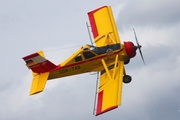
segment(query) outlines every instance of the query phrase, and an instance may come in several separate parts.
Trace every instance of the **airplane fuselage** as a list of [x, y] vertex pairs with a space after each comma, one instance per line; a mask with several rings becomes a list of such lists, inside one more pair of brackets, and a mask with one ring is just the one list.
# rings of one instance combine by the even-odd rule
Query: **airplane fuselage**
[[[49, 74], [48, 80], [57, 78], [69, 76], [74, 75], [81, 74], [89, 72], [96, 72], [104, 70], [104, 68], [102, 64], [102, 60], [103, 58], [107, 65], [109, 65], [114, 61], [117, 54], [119, 54], [118, 60], [119, 59], [124, 61], [127, 57], [124, 50], [124, 46], [121, 44], [112, 44], [114, 45], [110, 45], [101, 47], [93, 47], [92, 51], [90, 48], [90, 46], [83, 46], [80, 51], [80, 52], [75, 53], [75, 56], [74, 54], [67, 59], [68, 63], [67, 61], [63, 66], [63, 63], [59, 65], [59, 67], [51, 71], [50, 72], [50, 76]], [[73, 63], [72, 61], [73, 59]]]

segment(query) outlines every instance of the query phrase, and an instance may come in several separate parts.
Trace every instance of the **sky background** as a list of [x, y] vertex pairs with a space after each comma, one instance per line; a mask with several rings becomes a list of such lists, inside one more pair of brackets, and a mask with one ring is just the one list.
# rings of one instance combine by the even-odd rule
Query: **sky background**
[[[154, 1], [150, 0], [88, 0], [90, 1], [80, 0], [76, 1], [70, 0], [63, 1], [59, 0], [0, 0], [0, 53], [1, 57], [0, 82], [0, 120], [60, 120], [103, 120], [115, 119], [122, 120], [179, 120], [180, 118], [180, 55], [180, 41], [180, 11], [179, 13], [180, 4], [180, 0], [158, 0]], [[121, 41], [131, 41], [135, 42], [134, 35], [132, 29], [135, 28], [138, 39], [142, 46], [142, 50], [146, 64], [144, 66], [139, 54], [139, 52], [136, 57], [132, 59], [130, 63], [125, 66], [127, 74], [133, 77], [132, 83], [123, 85], [123, 91], [122, 104], [119, 108], [97, 117], [93, 116], [94, 101], [96, 85], [96, 75], [85, 74], [63, 78], [47, 82], [44, 92], [33, 96], [29, 96], [29, 92], [32, 78], [31, 71], [26, 68], [25, 63], [21, 58], [42, 49], [48, 59], [56, 64], [60, 63], [82, 46], [90, 43], [88, 32], [86, 26], [88, 19], [87, 12], [88, 12], [104, 5], [110, 5], [113, 11]]]

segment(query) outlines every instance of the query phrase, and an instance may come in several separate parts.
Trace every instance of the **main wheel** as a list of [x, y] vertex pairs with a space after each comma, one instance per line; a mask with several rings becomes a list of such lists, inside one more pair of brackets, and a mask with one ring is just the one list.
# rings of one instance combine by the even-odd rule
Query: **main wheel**
[[123, 78], [123, 82], [126, 83], [130, 83], [132, 79], [131, 76], [127, 75], [124, 75]]

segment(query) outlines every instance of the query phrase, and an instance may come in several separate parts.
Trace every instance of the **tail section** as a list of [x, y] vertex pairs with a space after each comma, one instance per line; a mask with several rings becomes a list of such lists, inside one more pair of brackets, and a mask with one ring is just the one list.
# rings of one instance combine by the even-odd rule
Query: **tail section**
[[33, 71], [33, 72], [38, 73], [43, 73], [48, 72], [48, 71], [53, 69], [57, 67], [57, 66], [48, 60], [46, 59], [45, 58], [43, 51], [39, 51], [39, 52], [29, 55], [25, 57], [23, 57], [23, 58], [26, 63], [27, 67]]
[[36, 94], [43, 91], [46, 84], [47, 78], [48, 80], [49, 72], [49, 71], [57, 67], [57, 66], [45, 58], [43, 51], [39, 51], [39, 52], [29, 55], [25, 57], [23, 57], [24, 61], [26, 62], [26, 66], [30, 69], [32, 70], [33, 79], [32, 82], [30, 93], [30, 95]]

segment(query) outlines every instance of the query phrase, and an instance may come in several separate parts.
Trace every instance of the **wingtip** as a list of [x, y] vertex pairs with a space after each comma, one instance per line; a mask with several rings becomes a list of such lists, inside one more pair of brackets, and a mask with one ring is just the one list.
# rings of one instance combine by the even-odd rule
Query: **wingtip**
[[114, 106], [110, 107], [100, 112], [97, 112], [95, 116], [98, 116], [102, 114], [112, 110], [118, 108], [118, 106]]

